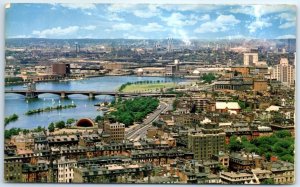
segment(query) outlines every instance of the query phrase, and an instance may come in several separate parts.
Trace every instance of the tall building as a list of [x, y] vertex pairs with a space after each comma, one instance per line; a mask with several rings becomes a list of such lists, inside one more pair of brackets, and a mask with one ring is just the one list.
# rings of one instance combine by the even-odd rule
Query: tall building
[[220, 128], [219, 128], [218, 124], [210, 123], [209, 124], [205, 124], [203, 128], [202, 127], [200, 131], [193, 132], [188, 135], [188, 147], [194, 154], [195, 161], [196, 160], [204, 160], [211, 159], [212, 155], [218, 154], [221, 151], [225, 152], [225, 132]]
[[76, 49], [74, 50], [76, 50], [76, 54], [80, 52], [80, 46], [77, 41], [76, 43], [75, 41], [75, 45]]
[[244, 65], [247, 66], [253, 66], [257, 64], [258, 60], [258, 53], [244, 53]]
[[271, 79], [275, 79], [279, 81], [283, 84], [287, 86], [289, 86], [294, 85], [295, 77], [295, 69], [293, 65], [289, 65], [288, 60], [287, 58], [281, 58], [280, 63], [281, 64], [276, 65], [272, 68], [271, 75]]
[[172, 45], [173, 43], [173, 38], [168, 38], [167, 49], [168, 52], [171, 52], [173, 47]]
[[125, 125], [121, 123], [112, 123], [106, 122], [104, 125], [104, 132], [109, 135], [109, 138], [107, 140], [108, 143], [112, 143], [112, 142], [116, 143], [120, 143], [124, 141], [125, 137]]

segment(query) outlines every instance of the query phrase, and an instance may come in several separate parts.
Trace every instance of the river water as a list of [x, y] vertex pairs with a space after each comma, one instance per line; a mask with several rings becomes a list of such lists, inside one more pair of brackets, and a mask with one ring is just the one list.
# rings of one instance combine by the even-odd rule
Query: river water
[[[4, 128], [9, 129], [14, 127], [30, 129], [35, 128], [38, 126], [47, 127], [52, 122], [63, 120], [65, 121], [70, 118], [78, 119], [80, 118], [87, 117], [93, 119], [98, 115], [103, 115], [103, 113], [97, 110], [94, 104], [105, 101], [109, 102], [114, 98], [110, 96], [98, 96], [94, 99], [88, 99], [88, 97], [83, 95], [71, 95], [66, 99], [60, 99], [59, 95], [49, 94], [42, 94], [36, 99], [26, 100], [24, 96], [16, 94], [5, 94], [5, 116], [11, 115], [15, 113], [20, 117], [16, 122], [11, 122]], [[36, 84], [36, 90], [55, 90], [90, 91], [115, 91], [123, 84], [127, 82], [132, 82], [150, 80], [155, 81], [180, 82], [183, 80], [178, 78], [158, 77], [149, 77], [127, 76], [107, 76], [103, 77], [98, 77], [62, 82], [41, 82]], [[72, 103], [76, 104], [77, 108], [72, 108], [41, 113], [28, 116], [24, 114], [29, 110], [40, 108], [44, 108], [48, 106], [66, 105]], [[22, 85], [15, 85], [13, 86], [6, 86], [5, 89], [12, 89], [16, 90], [25, 89]]]

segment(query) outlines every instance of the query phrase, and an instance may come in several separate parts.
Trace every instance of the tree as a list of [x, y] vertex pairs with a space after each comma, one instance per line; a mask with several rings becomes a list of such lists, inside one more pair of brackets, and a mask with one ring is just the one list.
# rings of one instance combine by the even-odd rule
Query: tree
[[63, 121], [58, 121], [60, 122], [56, 122], [55, 126], [57, 127], [55, 128], [63, 129], [61, 128], [65, 128], [65, 122]]
[[53, 122], [51, 123], [50, 124], [48, 127], [49, 132], [54, 132], [55, 128], [55, 126]]
[[95, 121], [98, 123], [104, 120], [104, 118], [102, 116], [98, 115], [97, 117], [96, 115]]
[[280, 131], [276, 131], [274, 134], [276, 137], [281, 138], [291, 137], [291, 132], [287, 130], [284, 130]]
[[44, 131], [44, 128], [40, 126], [38, 126], [35, 130], [34, 128], [34, 132], [40, 132]]
[[205, 83], [209, 83], [209, 84], [214, 80], [216, 79], [215, 75], [211, 73], [207, 73], [209, 74], [205, 74], [201, 77], [201, 81], [202, 79]]
[[271, 184], [275, 184], [274, 179], [273, 179], [269, 178], [271, 179], [266, 179], [261, 182], [261, 184], [265, 184], [270, 185]]
[[66, 123], [69, 125], [74, 123], [75, 121], [75, 119], [73, 118], [69, 118]]
[[236, 152], [241, 151], [244, 147], [242, 143], [243, 142], [238, 141], [236, 136], [232, 136], [231, 138], [230, 136], [229, 149], [231, 152]]

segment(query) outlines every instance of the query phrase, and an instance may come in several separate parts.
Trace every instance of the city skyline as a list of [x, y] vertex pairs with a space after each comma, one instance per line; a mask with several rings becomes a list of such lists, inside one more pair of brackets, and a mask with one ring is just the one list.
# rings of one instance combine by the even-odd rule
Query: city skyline
[[296, 37], [296, 7], [291, 5], [186, 5], [165, 5], [143, 4], [10, 4], [6, 9], [6, 29], [5, 27], [6, 38], [41, 38], [74, 39], [88, 38], [103, 39], [154, 39], [177, 38], [189, 43], [193, 39], [284, 39]]

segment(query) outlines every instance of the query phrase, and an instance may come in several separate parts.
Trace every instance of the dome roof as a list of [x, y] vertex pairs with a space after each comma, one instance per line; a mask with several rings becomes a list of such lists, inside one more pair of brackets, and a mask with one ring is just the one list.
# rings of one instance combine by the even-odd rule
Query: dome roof
[[145, 71], [141, 68], [140, 68], [136, 71], [138, 72], [142, 72]]
[[79, 120], [78, 120], [76, 124], [77, 127], [93, 127], [94, 125], [94, 123], [91, 119], [87, 118], [83, 118]]

